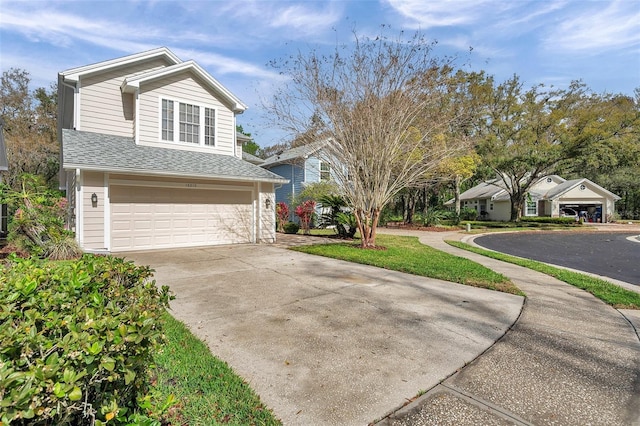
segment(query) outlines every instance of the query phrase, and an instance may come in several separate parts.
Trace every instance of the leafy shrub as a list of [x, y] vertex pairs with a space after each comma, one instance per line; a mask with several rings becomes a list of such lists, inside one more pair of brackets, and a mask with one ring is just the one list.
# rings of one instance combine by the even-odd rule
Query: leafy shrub
[[289, 207], [286, 203], [282, 202], [278, 202], [276, 205], [276, 209], [277, 229], [278, 232], [284, 232], [284, 225], [288, 222], [289, 218]]
[[145, 415], [140, 407], [148, 406], [149, 370], [155, 353], [163, 342], [161, 316], [168, 304], [170, 297], [167, 286], [159, 290], [151, 279], [152, 271], [147, 267], [139, 267], [120, 258], [85, 255], [75, 262], [50, 262], [33, 258], [24, 260], [11, 255], [4, 265], [0, 265], [0, 385], [0, 423], [16, 425], [122, 424]]
[[580, 224], [580, 222], [577, 222], [575, 218], [571, 217], [522, 217], [521, 222], [545, 223], [559, 224], [568, 225], [573, 225]]
[[434, 226], [440, 224], [440, 221], [449, 217], [450, 215], [448, 211], [431, 209], [427, 211], [424, 217], [424, 225], [429, 227], [430, 226]]
[[300, 227], [297, 223], [293, 222], [288, 222], [284, 224], [284, 232], [287, 234], [295, 234], [299, 231]]
[[466, 207], [461, 209], [460, 214], [460, 220], [469, 221], [475, 221], [478, 216], [477, 212], [474, 208], [470, 208]]
[[336, 229], [340, 237], [349, 239], [353, 238], [358, 230], [357, 225], [356, 217], [351, 213], [343, 212], [339, 212], [336, 216]]
[[329, 208], [328, 212], [322, 215], [322, 224], [325, 226], [334, 226], [335, 231], [340, 238], [353, 238], [357, 230], [357, 226], [355, 216], [348, 211], [346, 201], [342, 196], [334, 194], [322, 196], [319, 200], [323, 208]]
[[18, 249], [36, 256], [49, 256], [53, 259], [73, 259], [80, 256], [82, 251], [73, 238], [73, 233], [64, 228], [67, 205], [67, 200], [44, 186], [41, 177], [23, 174], [21, 190], [15, 191], [6, 185], [2, 186], [0, 198], [3, 202], [8, 203], [15, 211], [8, 228], [8, 241]]
[[529, 227], [538, 227], [538, 225], [534, 223], [519, 223], [515, 222], [493, 221], [465, 221], [460, 224], [463, 225], [470, 224], [472, 228], [476, 229], [489, 228], [506, 228]]
[[306, 200], [296, 207], [295, 212], [300, 221], [300, 226], [303, 230], [303, 234], [309, 234], [315, 211], [316, 202], [313, 200]]

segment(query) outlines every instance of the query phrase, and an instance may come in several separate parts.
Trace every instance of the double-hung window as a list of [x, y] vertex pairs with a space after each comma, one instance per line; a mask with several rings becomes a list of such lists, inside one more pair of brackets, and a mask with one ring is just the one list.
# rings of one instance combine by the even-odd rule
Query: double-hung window
[[204, 144], [208, 146], [215, 146], [215, 109], [208, 108], [204, 108]]
[[200, 124], [200, 109], [198, 106], [182, 103], [181, 102], [179, 108], [180, 112], [179, 114], [180, 142], [194, 143], [199, 144]]
[[174, 141], [174, 102], [166, 99], [162, 99], [162, 116], [161, 120], [162, 132], [162, 140]]
[[526, 216], [537, 216], [537, 202], [534, 200], [527, 200], [526, 203]]
[[331, 179], [331, 175], [330, 164], [324, 161], [320, 161], [320, 181], [327, 181]]
[[216, 138], [216, 109], [204, 106], [162, 98], [161, 101], [161, 127], [160, 136], [162, 141], [174, 142], [210, 146], [215, 146]]

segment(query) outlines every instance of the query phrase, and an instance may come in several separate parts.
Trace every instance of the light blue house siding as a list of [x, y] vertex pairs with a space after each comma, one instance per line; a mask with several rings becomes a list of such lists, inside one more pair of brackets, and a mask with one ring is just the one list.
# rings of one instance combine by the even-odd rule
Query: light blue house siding
[[[305, 174], [304, 169], [298, 165], [288, 164], [281, 164], [269, 168], [270, 171], [284, 178], [289, 180], [289, 183], [283, 184], [281, 186], [277, 185], [275, 191], [276, 203], [283, 202], [290, 206], [293, 198], [302, 191]], [[292, 206], [289, 210], [293, 210]]]
[[[321, 177], [337, 181], [334, 165], [328, 166], [325, 162], [324, 176], [322, 176], [323, 162], [321, 159], [320, 151], [325, 141], [294, 148], [279, 153], [265, 160], [261, 166], [282, 177], [290, 181], [289, 183], [276, 186], [275, 190], [276, 198], [276, 202], [284, 202], [289, 205], [291, 214], [291, 220], [297, 220], [294, 215], [295, 205], [292, 205], [292, 200], [296, 198], [308, 185], [322, 181]], [[319, 206], [317, 210], [318, 215], [322, 214]]]

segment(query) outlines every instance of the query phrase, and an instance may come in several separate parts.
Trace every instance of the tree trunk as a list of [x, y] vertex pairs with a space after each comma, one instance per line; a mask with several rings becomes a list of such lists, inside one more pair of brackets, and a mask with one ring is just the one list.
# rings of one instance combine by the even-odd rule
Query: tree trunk
[[459, 175], [456, 175], [455, 180], [455, 211], [456, 217], [460, 218], [461, 208], [460, 195], [460, 191], [461, 179]]
[[510, 220], [513, 222], [519, 222], [521, 218], [522, 214], [522, 207], [524, 203], [524, 194], [519, 191], [511, 196], [511, 215]]
[[405, 219], [405, 223], [411, 223], [413, 222], [413, 218], [415, 211], [415, 206], [416, 202], [414, 193], [409, 193], [407, 197], [407, 201]]
[[376, 232], [379, 221], [380, 213], [380, 209], [375, 209], [370, 212], [366, 212], [362, 210], [357, 210], [355, 215], [357, 224], [361, 237], [361, 248], [375, 248]]

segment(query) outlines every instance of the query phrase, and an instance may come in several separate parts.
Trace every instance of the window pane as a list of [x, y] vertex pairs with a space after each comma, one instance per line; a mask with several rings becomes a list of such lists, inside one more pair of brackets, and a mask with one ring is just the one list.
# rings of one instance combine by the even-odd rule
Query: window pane
[[210, 108], [205, 108], [205, 114], [204, 119], [205, 117], [204, 130], [205, 132], [204, 137], [204, 141], [205, 145], [211, 146], [215, 146], [215, 110]]
[[162, 117], [161, 121], [162, 123], [161, 136], [163, 140], [174, 141], [174, 130], [173, 132], [174, 124], [174, 108], [173, 101], [162, 99]]
[[535, 216], [537, 213], [536, 202], [534, 201], [527, 201], [526, 206], [526, 215], [531, 216]]
[[195, 143], [199, 144], [199, 107], [194, 105], [179, 103], [179, 117], [180, 139], [181, 142]]
[[330, 175], [330, 166], [329, 164], [325, 162], [321, 162], [320, 165], [320, 179], [321, 181], [325, 181], [330, 180], [331, 176]]

